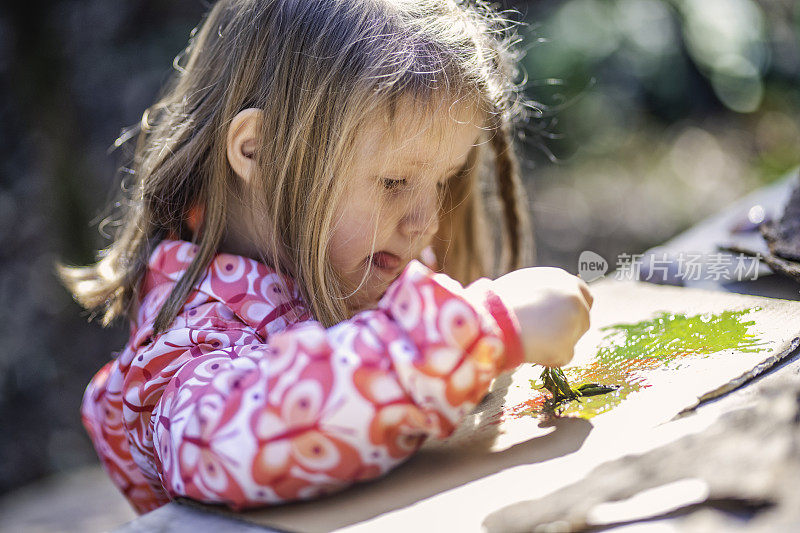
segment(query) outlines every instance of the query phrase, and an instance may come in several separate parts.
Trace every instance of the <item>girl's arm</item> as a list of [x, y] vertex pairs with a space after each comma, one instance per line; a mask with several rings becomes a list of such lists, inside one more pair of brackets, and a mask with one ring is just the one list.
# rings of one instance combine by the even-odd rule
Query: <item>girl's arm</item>
[[459, 422], [484, 396], [493, 378], [523, 361], [515, 318], [489, 289], [491, 283], [484, 279], [464, 289], [456, 282], [413, 261], [389, 289], [376, 310], [366, 311], [327, 330], [315, 322], [302, 323], [270, 338], [267, 343], [231, 347], [197, 355], [183, 364], [166, 386], [150, 420], [158, 475], [170, 495], [226, 504], [238, 509], [318, 496], [385, 473], [417, 450], [428, 436], [447, 437]]

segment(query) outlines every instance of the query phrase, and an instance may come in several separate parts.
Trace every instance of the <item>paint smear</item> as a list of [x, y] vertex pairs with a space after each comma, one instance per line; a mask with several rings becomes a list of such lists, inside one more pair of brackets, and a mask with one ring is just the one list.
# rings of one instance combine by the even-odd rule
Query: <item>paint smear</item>
[[[574, 389], [588, 382], [619, 387], [610, 393], [572, 401], [562, 405], [561, 416], [590, 418], [613, 409], [632, 393], [651, 386], [647, 378], [648, 373], [679, 368], [687, 359], [711, 356], [727, 350], [742, 352], [756, 352], [764, 350], [763, 343], [748, 330], [756, 323], [745, 316], [761, 307], [735, 311], [727, 311], [716, 314], [702, 314], [690, 316], [665, 312], [658, 313], [651, 319], [632, 324], [617, 324], [600, 329], [608, 332], [601, 342], [594, 360], [588, 365], [567, 368], [563, 371]], [[530, 399], [517, 405], [504, 408], [503, 417], [539, 416], [549, 393], [543, 392], [541, 380], [530, 380], [533, 395]]]

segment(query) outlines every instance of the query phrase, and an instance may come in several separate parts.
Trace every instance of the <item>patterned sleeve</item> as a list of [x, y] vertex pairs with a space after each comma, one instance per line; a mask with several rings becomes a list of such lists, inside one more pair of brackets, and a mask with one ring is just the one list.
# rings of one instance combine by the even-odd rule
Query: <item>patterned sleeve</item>
[[185, 363], [175, 374], [155, 408], [151, 420], [158, 475], [171, 497], [184, 496], [207, 502], [224, 503], [237, 509], [314, 497], [387, 472], [417, 450], [428, 436], [449, 436], [460, 419], [480, 401], [494, 377], [522, 362], [517, 328], [513, 318], [483, 280], [465, 288], [444, 275], [434, 274], [419, 262], [412, 262], [389, 289], [376, 310], [366, 311], [327, 330], [315, 322], [304, 322], [271, 337], [268, 342], [208, 352]]

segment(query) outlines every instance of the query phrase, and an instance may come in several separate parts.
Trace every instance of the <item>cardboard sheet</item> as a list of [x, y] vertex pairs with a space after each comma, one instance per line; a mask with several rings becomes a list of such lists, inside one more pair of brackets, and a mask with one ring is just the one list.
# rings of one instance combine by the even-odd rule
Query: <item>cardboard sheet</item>
[[635, 324], [664, 317], [704, 315], [702, 322], [724, 315], [746, 328], [746, 342], [732, 343], [738, 347], [698, 354], [677, 343], [680, 356], [635, 368], [634, 387], [612, 402], [606, 411], [589, 418], [572, 417], [546, 420], [524, 406], [541, 393], [531, 385], [542, 369], [529, 364], [496, 380], [489, 395], [447, 441], [430, 442], [412, 459], [380, 480], [360, 484], [337, 495], [315, 501], [235, 514], [238, 519], [287, 530], [307, 532], [339, 530], [422, 531], [434, 530], [479, 531], [485, 516], [512, 503], [538, 498], [580, 479], [598, 464], [632, 453], [640, 453], [704, 428], [713, 421], [709, 413], [673, 420], [680, 412], [697, 404], [699, 400], [725, 393], [786, 357], [800, 342], [800, 302], [603, 279], [591, 285], [595, 300], [591, 315], [592, 328], [578, 343], [568, 375], [584, 375], [601, 354], [609, 354], [626, 342], [619, 324]]

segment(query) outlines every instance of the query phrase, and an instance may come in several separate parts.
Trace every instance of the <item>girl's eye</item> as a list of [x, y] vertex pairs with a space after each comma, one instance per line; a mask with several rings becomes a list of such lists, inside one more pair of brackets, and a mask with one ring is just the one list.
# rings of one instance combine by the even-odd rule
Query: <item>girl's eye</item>
[[384, 178], [382, 181], [385, 189], [389, 190], [393, 190], [401, 186], [406, 184], [406, 179], [396, 179]]

